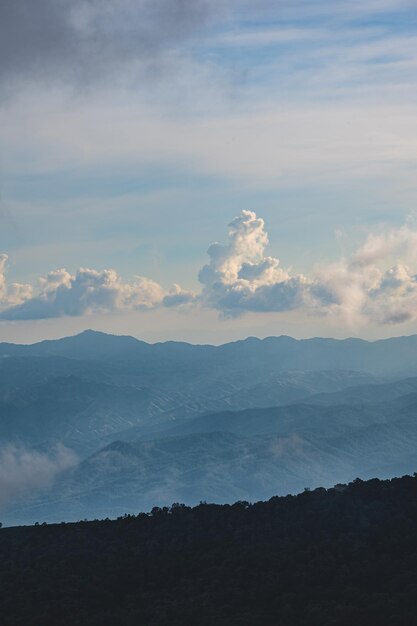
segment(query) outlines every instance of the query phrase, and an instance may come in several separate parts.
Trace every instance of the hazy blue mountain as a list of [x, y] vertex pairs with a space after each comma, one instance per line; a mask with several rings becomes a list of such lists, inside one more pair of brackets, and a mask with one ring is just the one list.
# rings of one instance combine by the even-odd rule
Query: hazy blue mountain
[[213, 432], [230, 432], [244, 436], [271, 434], [283, 436], [288, 436], [294, 433], [301, 433], [318, 434], [322, 436], [351, 432], [353, 428], [361, 427], [376, 422], [384, 422], [391, 413], [390, 407], [377, 405], [354, 406], [344, 405], [326, 406], [302, 404], [293, 404], [288, 406], [251, 409], [240, 411], [227, 411], [199, 416], [189, 421], [172, 426], [166, 433], [174, 436]]
[[[130, 443], [117, 441], [85, 460], [78, 467], [63, 474], [52, 488], [31, 499], [27, 497], [23, 503], [2, 514], [7, 523], [99, 517], [149, 509], [155, 506], [174, 502], [197, 503], [201, 500], [220, 502], [230, 502], [239, 499], [258, 499], [271, 494], [298, 491], [305, 487], [327, 483], [328, 475], [325, 468], [332, 466], [332, 476], [339, 480], [353, 471], [333, 450], [323, 451], [310, 442], [295, 438], [257, 437], [246, 438], [229, 433], [206, 433], [196, 435]], [[310, 471], [306, 476], [307, 465]]]
[[105, 361], [111, 361], [120, 371], [127, 372], [133, 368], [143, 368], [143, 373], [164, 376], [169, 372], [175, 378], [187, 374], [193, 379], [201, 374], [215, 371], [219, 378], [223, 370], [243, 373], [250, 382], [250, 373], [253, 369], [257, 374], [266, 372], [292, 370], [314, 371], [335, 369], [363, 371], [381, 375], [397, 376], [417, 374], [417, 336], [401, 337], [371, 342], [358, 339], [339, 340], [318, 338], [299, 340], [284, 336], [266, 338], [262, 340], [252, 337], [220, 346], [194, 345], [178, 342], [149, 344], [130, 337], [119, 337], [91, 331], [86, 331], [77, 336], [26, 346], [0, 343], [0, 356], [59, 356], [71, 358]]
[[167, 410], [172, 410], [176, 406], [184, 406], [186, 399], [183, 394], [152, 388], [117, 385], [71, 375], [50, 377], [42, 382], [0, 394], [0, 442], [17, 442], [36, 445], [46, 441], [62, 442], [77, 449], [97, 447], [109, 437], [115, 437], [117, 433], [133, 426], [155, 427]]
[[69, 358], [95, 360], [114, 358], [140, 350], [147, 350], [150, 345], [146, 343], [129, 336], [117, 336], [90, 330], [87, 330], [77, 335], [55, 340], [46, 340], [38, 343], [26, 345], [20, 344], [0, 343], [0, 354], [8, 356], [61, 356]]
[[131, 433], [125, 431], [126, 441], [115, 441], [87, 458], [74, 468], [63, 472], [51, 488], [28, 497], [1, 513], [8, 523], [42, 520], [75, 519], [133, 512], [179, 501], [192, 504], [201, 500], [228, 502], [238, 499], [255, 500], [275, 494], [295, 493], [306, 487], [328, 486], [353, 479], [358, 475], [367, 478], [375, 476], [386, 477], [412, 472], [417, 462], [417, 394], [409, 394], [393, 401], [364, 405], [346, 405], [324, 406], [303, 404], [205, 415], [178, 425], [160, 437], [148, 440], [134, 441]]
[[[79, 450], [91, 450], [117, 438], [119, 432], [130, 430], [134, 438], [160, 432], [175, 422], [189, 420], [197, 415], [229, 409], [235, 410], [251, 407], [278, 405], [307, 398], [313, 393], [340, 389], [353, 384], [376, 381], [375, 376], [361, 372], [332, 370], [320, 372], [284, 371], [264, 375], [257, 371], [252, 372], [249, 382], [233, 370], [224, 372], [221, 378], [215, 370], [206, 376], [200, 376], [190, 384], [191, 372], [179, 380], [175, 369], [172, 374], [177, 383], [171, 381], [170, 374], [152, 376], [146, 368], [133, 368], [127, 373], [121, 372], [120, 367], [107, 360], [77, 359], [60, 356], [4, 356], [0, 361], [0, 443], [15, 441], [35, 445], [48, 441], [60, 441]], [[76, 339], [80, 342], [101, 339], [101, 334], [85, 333]], [[48, 350], [56, 342], [47, 342]]]
[[378, 341], [316, 339], [299, 341], [286, 337], [244, 340], [216, 347], [170, 342], [151, 345], [129, 337], [118, 337], [87, 331], [78, 336], [26, 346], [0, 344], [0, 447], [13, 443], [47, 454], [60, 442], [78, 453], [78, 465], [61, 472], [53, 485], [38, 492], [33, 488], [18, 502], [3, 504], [3, 519], [34, 520], [114, 515], [180, 500], [191, 504], [205, 499], [220, 502], [242, 499], [254, 500], [309, 487], [345, 482], [357, 476], [384, 476], [414, 471], [417, 457], [417, 370], [417, 336]]
[[82, 379], [111, 384], [116, 380], [111, 369], [108, 365], [97, 362], [53, 356], [49, 357], [18, 356], [14, 357], [0, 358], [0, 397], [4, 399], [18, 391], [43, 384], [58, 377], [75, 376]]
[[381, 380], [375, 376], [364, 372], [348, 370], [334, 370], [308, 371], [297, 370], [293, 371], [285, 371], [266, 377], [264, 381], [252, 385], [248, 384], [223, 397], [225, 404], [232, 409], [241, 409], [255, 407], [267, 407], [283, 405], [307, 399], [320, 393], [327, 393], [339, 391], [343, 389], [371, 383], [376, 383]]
[[[306, 487], [329, 486], [354, 479], [358, 475], [366, 478], [399, 475], [412, 472], [417, 462], [417, 427], [415, 398], [413, 411], [404, 411], [402, 416], [362, 414], [359, 407], [334, 407], [333, 413], [326, 407], [315, 407], [326, 412], [315, 416], [307, 407], [299, 406], [299, 419], [292, 424], [287, 418], [279, 429], [277, 423], [266, 425], [268, 410], [244, 411], [243, 423], [237, 427], [237, 413], [230, 413], [229, 432], [208, 431], [143, 441], [116, 441], [86, 459], [74, 468], [63, 472], [51, 488], [30, 495], [1, 512], [6, 523], [66, 520], [118, 515], [170, 504], [177, 501], [192, 504], [204, 500], [222, 503], [241, 499], [252, 501], [278, 494], [296, 493]], [[309, 413], [302, 417], [303, 408]], [[309, 425], [308, 419], [317, 422]], [[263, 429], [264, 434], [254, 434]]]
[[409, 394], [417, 393], [417, 377], [411, 377], [391, 382], [378, 383], [347, 386], [342, 389], [336, 391], [313, 394], [309, 396], [309, 403], [326, 405], [343, 404], [354, 404], [373, 403], [376, 401], [391, 401]]

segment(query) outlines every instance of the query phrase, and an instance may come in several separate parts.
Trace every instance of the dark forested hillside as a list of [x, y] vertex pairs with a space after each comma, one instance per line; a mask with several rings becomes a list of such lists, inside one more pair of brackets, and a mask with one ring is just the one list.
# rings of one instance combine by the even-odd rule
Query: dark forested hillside
[[417, 477], [406, 476], [400, 479], [359, 481], [326, 490], [319, 489], [250, 505], [244, 502], [222, 506], [203, 503], [193, 509], [180, 505], [110, 521], [0, 529], [0, 615], [3, 626], [30, 625], [163, 625], [167, 624], [324, 626], [343, 625], [409, 626], [417, 623]]

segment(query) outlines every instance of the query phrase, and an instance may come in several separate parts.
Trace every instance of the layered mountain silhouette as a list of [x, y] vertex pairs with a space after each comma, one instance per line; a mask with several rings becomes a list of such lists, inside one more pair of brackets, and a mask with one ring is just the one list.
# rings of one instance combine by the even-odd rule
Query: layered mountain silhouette
[[45, 454], [58, 443], [76, 453], [78, 464], [58, 472], [54, 481], [16, 490], [16, 497], [0, 498], [0, 517], [6, 524], [110, 516], [167, 505], [177, 500], [192, 505], [204, 500], [224, 503], [242, 499], [256, 500], [351, 480], [357, 476], [382, 478], [414, 471], [417, 459], [417, 336], [378, 341], [315, 339], [298, 341], [288, 337], [252, 338], [220, 346], [194, 345], [178, 342], [149, 344], [135, 339], [88, 331], [74, 337], [30, 345], [0, 344], [0, 449], [24, 449], [30, 462], [30, 454]]

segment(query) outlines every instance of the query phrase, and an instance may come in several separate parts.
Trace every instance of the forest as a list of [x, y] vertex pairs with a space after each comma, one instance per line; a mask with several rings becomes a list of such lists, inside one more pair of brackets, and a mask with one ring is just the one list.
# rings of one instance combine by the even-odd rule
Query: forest
[[0, 533], [0, 613], [2, 626], [41, 626], [166, 625], [225, 625], [342, 626], [361, 625], [396, 626], [417, 624], [417, 474], [389, 480], [357, 480], [328, 489], [322, 488], [254, 503], [239, 501], [231, 505], [218, 505], [202, 502], [193, 508], [177, 503], [145, 513], [122, 516], [115, 520], [80, 521], [75, 523], [46, 524], [41, 521], [33, 526], [1, 528]]

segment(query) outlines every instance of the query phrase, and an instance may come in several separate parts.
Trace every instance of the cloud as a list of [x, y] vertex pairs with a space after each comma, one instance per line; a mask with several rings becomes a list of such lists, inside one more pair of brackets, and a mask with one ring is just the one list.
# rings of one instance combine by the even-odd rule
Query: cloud
[[3, 0], [0, 4], [0, 82], [3, 86], [17, 81], [42, 79], [84, 85], [109, 75], [117, 79], [125, 65], [135, 64], [136, 74], [161, 68], [163, 55], [171, 53], [173, 48], [191, 35], [195, 35], [208, 19], [218, 3], [207, 0], [35, 0]]
[[[110, 179], [120, 185], [120, 172], [146, 167], [165, 168], [173, 168], [168, 175], [215, 176], [219, 185], [224, 179], [239, 180], [242, 185], [300, 188], [338, 182], [353, 184], [353, 191], [362, 181], [379, 179], [397, 186], [397, 193], [408, 194], [414, 183], [416, 124], [412, 102], [416, 95], [415, 76], [417, 40], [413, 33], [398, 29], [398, 22], [371, 27], [374, 21], [335, 23], [331, 16], [342, 9], [347, 17], [357, 11], [400, 10], [407, 2], [339, 2], [293, 2], [267, 3], [271, 12], [264, 13], [258, 4], [228, 0], [223, 4], [232, 7], [222, 14], [218, 2], [166, 0], [94, 2], [59, 0], [6, 0], [0, 4], [0, 27], [7, 32], [0, 34], [3, 82], [24, 81], [24, 97], [16, 98], [12, 107], [4, 107], [0, 141], [4, 149], [3, 177], [17, 176], [12, 193], [20, 199], [27, 184], [27, 176], [63, 173], [64, 180], [56, 181], [48, 212], [56, 223], [57, 200], [84, 194], [86, 180], [90, 178], [89, 193], [103, 194]], [[288, 42], [273, 50], [238, 54], [228, 46], [218, 48], [218, 37], [261, 40], [275, 34]], [[55, 81], [79, 82], [83, 86], [81, 98], [68, 98], [68, 91]], [[111, 79], [85, 90], [85, 84], [103, 76]], [[146, 75], [157, 84], [156, 90], [142, 87]], [[31, 189], [26, 211], [32, 213], [35, 187]], [[129, 74], [129, 90], [120, 89], [125, 83], [124, 67]], [[291, 42], [291, 38], [304, 33], [308, 41]], [[327, 18], [308, 20], [310, 10]], [[56, 88], [45, 90], [45, 79], [53, 81]], [[218, 20], [203, 34], [200, 30], [213, 19]], [[181, 45], [190, 36], [194, 42], [184, 50]], [[242, 19], [247, 10], [253, 20]], [[42, 211], [48, 205], [42, 196]]]
[[192, 292], [183, 290], [178, 284], [174, 284], [169, 291], [164, 297], [162, 301], [163, 306], [168, 307], [178, 307], [184, 305], [190, 304], [197, 301], [197, 296]]
[[[331, 32], [335, 31], [335, 17], [342, 22], [352, 22], [352, 16], [364, 18], [394, 11], [398, 14], [413, 8], [413, 2], [392, 0], [384, 2], [340, 2], [336, 4], [328, 1], [310, 3], [304, 0], [275, 2], [266, 0], [254, 4], [243, 0], [35, 0], [3, 0], [0, 4], [0, 83], [3, 87], [22, 82], [33, 81], [62, 82], [85, 87], [104, 77], [112, 79], [114, 85], [127, 72], [136, 84], [138, 78], [160, 76], [166, 66], [172, 75], [178, 62], [174, 55], [183, 52], [184, 44], [191, 39], [201, 45], [203, 31], [207, 31], [206, 45], [262, 44], [266, 42], [290, 43], [301, 40], [320, 40], [327, 35], [321, 28], [323, 23], [331, 21]], [[188, 56], [192, 56], [196, 51], [188, 50]], [[269, 24], [277, 25], [273, 30]]]
[[386, 271], [382, 276], [378, 284], [369, 293], [369, 298], [364, 307], [364, 314], [380, 324], [396, 324], [406, 322], [417, 318], [417, 274], [411, 272], [407, 266], [399, 264]]
[[8, 445], [0, 449], [0, 504], [4, 505], [31, 491], [48, 486], [60, 472], [77, 464], [77, 457], [71, 450], [62, 445], [58, 445], [48, 454], [12, 445]]
[[229, 224], [229, 244], [213, 243], [207, 251], [211, 261], [199, 272], [199, 279], [203, 286], [202, 299], [208, 305], [220, 310], [227, 316], [238, 315], [245, 311], [284, 311], [302, 306], [304, 291], [309, 282], [303, 275], [290, 276], [288, 270], [280, 268], [278, 259], [264, 254], [268, 241], [264, 220], [257, 217], [253, 211], [245, 210]]
[[32, 296], [32, 286], [28, 284], [15, 283], [7, 284], [5, 275], [6, 265], [9, 257], [5, 254], [0, 254], [0, 306], [5, 307], [12, 307], [20, 304]]
[[366, 266], [383, 260], [393, 253], [411, 254], [415, 257], [417, 254], [417, 232], [406, 226], [383, 233], [369, 235], [366, 241], [352, 257], [351, 265]]
[[1, 255], [0, 256], [0, 299], [3, 300], [6, 292], [6, 281], [4, 271], [5, 273], [5, 267], [8, 257], [7, 255], [3, 254]]
[[193, 294], [184, 291], [176, 284], [168, 293], [156, 282], [148, 278], [138, 276], [130, 283], [123, 282], [119, 275], [112, 269], [99, 270], [79, 268], [73, 276], [65, 269], [50, 271], [46, 278], [39, 279], [39, 294], [31, 298], [31, 292], [24, 301], [6, 309], [0, 314], [0, 318], [6, 320], [21, 320], [53, 318], [64, 316], [78, 316], [96, 313], [107, 313], [115, 311], [144, 310], [151, 309], [161, 306], [168, 306], [185, 304], [193, 300]]
[[5, 277], [6, 255], [0, 255], [0, 320], [27, 320], [165, 308], [186, 308], [193, 305], [217, 310], [222, 317], [237, 317], [249, 312], [279, 313], [297, 310], [312, 316], [331, 317], [351, 326], [367, 324], [396, 324], [417, 319], [417, 272], [412, 269], [416, 262], [417, 242], [417, 231], [408, 226], [370, 234], [364, 243], [348, 258], [315, 269], [307, 276], [282, 267], [278, 258], [266, 254], [268, 239], [264, 221], [252, 211], [244, 210], [229, 223], [227, 243], [212, 243], [208, 250], [209, 261], [201, 270], [198, 277], [202, 287], [198, 295], [175, 284], [168, 291], [150, 278], [136, 275], [130, 282], [123, 281], [114, 269], [99, 270], [80, 268], [73, 274], [64, 269], [53, 270], [40, 280], [36, 293], [32, 286], [16, 283], [8, 284]]
[[335, 317], [350, 325], [372, 324], [395, 324], [417, 319], [417, 274], [402, 262], [398, 261], [392, 266], [384, 267], [394, 257], [400, 256], [415, 261], [417, 249], [417, 232], [407, 226], [377, 234], [370, 234], [365, 243], [348, 259], [317, 269], [308, 277], [281, 268], [277, 258], [264, 255], [268, 240], [263, 220], [250, 210], [243, 212], [229, 224], [229, 242], [225, 245], [214, 243], [207, 249], [211, 261], [200, 271], [199, 278], [203, 286], [202, 299], [206, 305], [217, 309], [227, 317], [239, 315], [247, 311], [270, 312], [280, 312], [298, 309], [308, 314]]
[[403, 260], [415, 263], [417, 250], [417, 231], [407, 226], [375, 234], [371, 233], [363, 245], [348, 259], [323, 268], [317, 272], [310, 293], [311, 298], [310, 305], [325, 314], [338, 317], [353, 325], [368, 323], [381, 324], [396, 324], [417, 319], [417, 276]]

